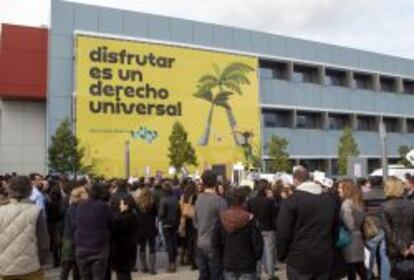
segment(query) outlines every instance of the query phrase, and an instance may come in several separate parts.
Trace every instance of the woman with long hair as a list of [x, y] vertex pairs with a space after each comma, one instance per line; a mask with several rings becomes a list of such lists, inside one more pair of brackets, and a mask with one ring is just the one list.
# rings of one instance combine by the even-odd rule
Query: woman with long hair
[[[147, 273], [156, 274], [155, 266], [156, 264], [156, 237], [158, 233], [157, 227], [156, 225], [157, 209], [152, 192], [148, 187], [144, 187], [135, 198], [138, 207], [137, 212], [137, 217], [139, 229], [138, 234], [139, 255], [141, 264], [141, 269], [143, 273]], [[149, 269], [147, 263], [147, 259], [146, 248], [148, 244], [149, 250]]]
[[364, 241], [362, 231], [362, 227], [364, 220], [364, 215], [362, 193], [351, 179], [344, 179], [339, 183], [338, 192], [342, 202], [340, 213], [342, 221], [349, 232], [351, 237], [351, 241], [349, 245], [342, 250], [345, 261], [347, 264], [347, 272], [349, 280], [355, 280], [357, 273], [361, 280], [367, 279], [367, 272], [364, 263]]

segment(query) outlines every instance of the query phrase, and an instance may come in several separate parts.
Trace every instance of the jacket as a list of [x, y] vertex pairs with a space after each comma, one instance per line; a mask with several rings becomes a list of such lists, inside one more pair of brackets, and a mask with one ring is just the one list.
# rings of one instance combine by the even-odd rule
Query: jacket
[[161, 223], [163, 227], [178, 227], [179, 223], [180, 215], [180, 211], [179, 202], [176, 196], [172, 195], [168, 196], [166, 196], [161, 198], [159, 208], [159, 212], [158, 212]]
[[387, 251], [390, 260], [395, 261], [403, 258], [403, 254], [408, 248], [414, 240], [414, 206], [410, 200], [399, 198], [393, 198], [388, 200], [384, 204], [384, 214], [383, 223], [385, 232]]
[[81, 256], [86, 256], [100, 254], [109, 247], [110, 232], [113, 219], [110, 207], [103, 201], [95, 199], [89, 199], [79, 203], [76, 210], [75, 237], [76, 255]]
[[256, 227], [251, 214], [241, 208], [232, 208], [220, 214], [220, 218], [215, 227], [212, 234], [212, 244], [214, 255], [222, 260], [225, 271], [240, 273], [251, 273], [256, 271], [256, 262], [261, 258], [263, 250], [263, 239], [259, 229]]
[[277, 211], [275, 203], [273, 199], [270, 199], [263, 195], [259, 195], [252, 199], [248, 203], [248, 211], [253, 214], [256, 220], [261, 231], [273, 231], [276, 229], [277, 217]]
[[112, 233], [112, 267], [115, 271], [120, 272], [131, 272], [135, 265], [137, 254], [136, 246], [137, 246], [136, 238], [135, 233], [137, 229], [137, 220], [135, 215], [132, 210], [119, 214], [115, 214], [114, 223]]
[[362, 232], [362, 228], [364, 220], [364, 214], [363, 210], [356, 207], [350, 199], [346, 199], [342, 204], [340, 214], [342, 221], [345, 226], [349, 231], [351, 238], [351, 243], [346, 247], [342, 251], [344, 258], [347, 263], [355, 263], [364, 261], [364, 250], [365, 244]]
[[296, 192], [289, 198], [282, 203], [278, 218], [277, 252], [279, 261], [286, 261], [288, 265], [305, 274], [312, 273], [322, 273], [327, 271], [330, 267], [333, 256], [335, 238], [339, 224], [339, 215], [335, 200], [330, 194], [322, 192], [321, 186], [311, 182], [305, 182], [298, 186]]
[[27, 274], [39, 270], [41, 266], [45, 264], [47, 259], [49, 242], [46, 222], [42, 210], [32, 203], [24, 201], [18, 202], [12, 199], [9, 204], [4, 206], [0, 207], [0, 276], [14, 276]]
[[156, 224], [157, 210], [155, 204], [153, 204], [151, 208], [144, 212], [138, 207], [137, 206], [136, 215], [138, 223], [138, 239], [145, 239], [154, 237], [158, 235], [158, 230]]

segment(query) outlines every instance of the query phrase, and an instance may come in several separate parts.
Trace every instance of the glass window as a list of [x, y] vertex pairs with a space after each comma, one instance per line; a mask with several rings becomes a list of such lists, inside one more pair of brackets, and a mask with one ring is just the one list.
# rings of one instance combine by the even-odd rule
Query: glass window
[[404, 93], [410, 94], [414, 94], [414, 81], [409, 80], [405, 80], [403, 81], [404, 85]]
[[320, 113], [306, 112], [298, 112], [297, 115], [297, 128], [312, 129], [321, 129], [322, 127], [322, 117]]
[[388, 132], [400, 132], [399, 119], [395, 118], [383, 118], [383, 121], [385, 125], [387, 133]]
[[410, 133], [414, 133], [414, 119], [408, 119], [406, 120], [407, 124], [407, 132]]
[[294, 65], [293, 80], [293, 81], [297, 82], [310, 83], [317, 83], [317, 68], [315, 67], [300, 65]]
[[325, 83], [326, 85], [335, 86], [346, 86], [346, 73], [347, 72], [338, 70], [330, 69], [326, 69]]
[[373, 116], [357, 116], [357, 130], [362, 131], [375, 131], [377, 130], [375, 117]]
[[395, 92], [396, 90], [396, 81], [394, 78], [390, 77], [380, 77], [380, 79], [381, 91], [390, 92]]
[[291, 112], [286, 110], [264, 110], [263, 113], [264, 126], [267, 127], [291, 127]]
[[266, 79], [286, 79], [287, 75], [287, 64], [282, 62], [268, 61], [260, 61], [260, 77]]
[[338, 114], [329, 114], [328, 118], [329, 122], [329, 129], [332, 130], [341, 130], [345, 128], [346, 127], [350, 127], [350, 118], [348, 115]]
[[372, 79], [371, 75], [359, 73], [354, 73], [354, 79], [355, 87], [358, 89], [372, 89]]

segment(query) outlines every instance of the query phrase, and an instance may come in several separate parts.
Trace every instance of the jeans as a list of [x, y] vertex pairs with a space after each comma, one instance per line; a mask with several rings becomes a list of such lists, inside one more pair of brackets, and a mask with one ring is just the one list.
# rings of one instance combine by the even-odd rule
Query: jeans
[[87, 256], [77, 256], [77, 263], [79, 268], [80, 274], [82, 280], [100, 280], [105, 279], [109, 253], [109, 247], [104, 249], [101, 253]]
[[261, 266], [264, 265], [266, 269], [266, 272], [268, 276], [268, 278], [270, 278], [274, 277], [275, 271], [275, 260], [274, 256], [275, 252], [275, 231], [261, 231], [264, 243], [263, 252], [263, 254], [260, 262], [258, 262], [258, 269], [257, 271], [258, 275], [261, 275]]
[[249, 273], [237, 273], [233, 272], [225, 271], [225, 280], [256, 280], [256, 274], [255, 272]]
[[80, 276], [78, 267], [75, 261], [66, 260], [68, 261], [62, 261], [62, 265], [60, 277], [61, 280], [68, 280], [71, 269], [72, 271], [72, 279], [75, 280], [80, 280]]
[[219, 258], [217, 257], [213, 257], [213, 256], [212, 252], [209, 252], [203, 249], [198, 248], [197, 251], [197, 264], [199, 271], [199, 276], [198, 280], [222, 280], [224, 279], [223, 274], [223, 269]]
[[290, 280], [328, 280], [329, 278], [329, 271], [327, 271], [323, 273], [302, 273], [297, 270], [291, 266], [288, 265], [287, 268], [287, 279]]
[[375, 263], [379, 263], [378, 267], [380, 271], [380, 279], [386, 280], [390, 279], [391, 271], [391, 267], [390, 262], [386, 253], [385, 235], [382, 229], [377, 236], [366, 242], [366, 246], [370, 253], [369, 265], [367, 278], [370, 280], [373, 278], [373, 271]]
[[163, 231], [165, 239], [166, 244], [166, 248], [168, 255], [168, 259], [170, 264], [174, 264], [176, 263], [177, 251], [177, 228], [175, 227], [163, 227]]

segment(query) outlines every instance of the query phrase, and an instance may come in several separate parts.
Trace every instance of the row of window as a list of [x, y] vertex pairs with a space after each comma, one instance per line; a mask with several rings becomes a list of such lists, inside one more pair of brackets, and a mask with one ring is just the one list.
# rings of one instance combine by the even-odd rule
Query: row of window
[[331, 68], [330, 67], [322, 68], [322, 67], [293, 63], [293, 69], [290, 69], [287, 62], [267, 61], [260, 61], [260, 77], [264, 79], [274, 79], [289, 80], [294, 82], [322, 84], [330, 86], [338, 86], [345, 87], [368, 90], [377, 90], [388, 92], [403, 92], [409, 94], [414, 94], [414, 80], [402, 79], [401, 85], [399, 85], [398, 77], [394, 77], [381, 75], [379, 77], [378, 85], [376, 86], [375, 74]]
[[[380, 121], [379, 117], [367, 115], [356, 115], [356, 119], [352, 114], [329, 113], [302, 111], [297, 111], [278, 109], [263, 109], [262, 113], [264, 126], [270, 128], [277, 128], [275, 127], [288, 128], [315, 129], [342, 130], [346, 127], [352, 127], [359, 131], [378, 131], [378, 126]], [[405, 129], [404, 126], [404, 120], [396, 117], [383, 117], [383, 122], [385, 125], [387, 132], [393, 132], [400, 133], [405, 132], [410, 133], [414, 133], [414, 119], [405, 119]]]

